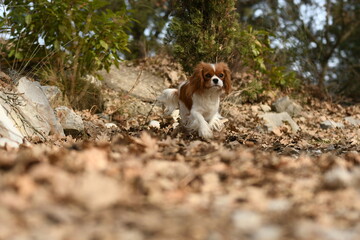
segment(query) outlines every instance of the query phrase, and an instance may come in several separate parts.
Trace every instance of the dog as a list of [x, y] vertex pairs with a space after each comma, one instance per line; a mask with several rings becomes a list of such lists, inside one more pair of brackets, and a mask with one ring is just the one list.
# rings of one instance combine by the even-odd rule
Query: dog
[[201, 62], [196, 66], [192, 75], [187, 81], [181, 83], [177, 89], [172, 88], [164, 90], [157, 100], [165, 106], [165, 114], [170, 115], [174, 110], [179, 108], [181, 121], [180, 119], [181, 124], [189, 130], [197, 131], [200, 137], [208, 139], [213, 137], [213, 130], [220, 131], [223, 127], [222, 117], [219, 112], [220, 100], [221, 93], [229, 94], [232, 88], [231, 79], [231, 72], [227, 64], [222, 62], [214, 64]]

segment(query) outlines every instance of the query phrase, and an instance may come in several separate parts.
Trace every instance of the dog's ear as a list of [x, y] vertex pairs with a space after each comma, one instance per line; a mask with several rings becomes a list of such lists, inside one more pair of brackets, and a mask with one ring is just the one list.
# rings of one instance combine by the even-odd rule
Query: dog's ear
[[220, 63], [218, 63], [222, 66], [224, 73], [225, 77], [224, 78], [224, 89], [226, 94], [229, 94], [230, 93], [232, 89], [231, 72], [227, 64], [222, 62]]
[[197, 64], [192, 75], [189, 79], [189, 90], [188, 95], [190, 96], [194, 93], [198, 91], [202, 91], [202, 90], [204, 87], [204, 76], [203, 78], [204, 64], [206, 63], [200, 62], [201, 63]]

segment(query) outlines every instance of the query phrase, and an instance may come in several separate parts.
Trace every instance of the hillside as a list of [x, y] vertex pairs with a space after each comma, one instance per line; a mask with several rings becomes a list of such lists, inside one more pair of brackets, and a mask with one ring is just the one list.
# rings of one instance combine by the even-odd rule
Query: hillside
[[[268, 113], [278, 116], [273, 104], [284, 95], [280, 93], [266, 93], [262, 101], [250, 103], [240, 101], [241, 77], [235, 77], [235, 91], [222, 101], [222, 115], [226, 118], [225, 129], [210, 140], [204, 140], [183, 130], [174, 118], [164, 117], [161, 107], [154, 102], [159, 91], [169, 86], [175, 86], [185, 78], [178, 65], [168, 60], [150, 60], [138, 64], [122, 65], [120, 71], [136, 72], [131, 78], [129, 74], [114, 74], [118, 79], [105, 78], [101, 91], [105, 100], [105, 112], [95, 114], [89, 110], [77, 112], [84, 122], [85, 130], [81, 135], [61, 137], [50, 136], [44, 141], [33, 139], [18, 148], [4, 147], [0, 149], [0, 239], [12, 240], [25, 239], [77, 240], [104, 239], [140, 240], [145, 239], [207, 239], [211, 240], [232, 239], [274, 240], [281, 239], [337, 239], [360, 239], [360, 127], [360, 105], [345, 106], [304, 95], [293, 95], [287, 100], [301, 107], [291, 118], [300, 128], [296, 131], [287, 123], [275, 128], [266, 123], [263, 116]], [[161, 128], [148, 126], [150, 121], [157, 121]]]

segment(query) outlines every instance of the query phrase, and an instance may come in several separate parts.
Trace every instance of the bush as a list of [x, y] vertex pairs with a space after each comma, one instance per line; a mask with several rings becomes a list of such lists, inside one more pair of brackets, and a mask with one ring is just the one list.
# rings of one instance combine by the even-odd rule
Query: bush
[[4, 17], [0, 18], [1, 33], [10, 35], [9, 43], [2, 48], [7, 54], [6, 58], [14, 63], [10, 65], [21, 72], [27, 68], [32, 73], [37, 74], [42, 71], [47, 71], [46, 75], [57, 75], [57, 83], [65, 92], [72, 104], [76, 106], [81, 100], [80, 96], [86, 97], [86, 94], [80, 93], [85, 90], [81, 83], [83, 78], [88, 74], [92, 74], [101, 69], [109, 70], [110, 66], [120, 61], [120, 53], [126, 51], [128, 37], [124, 29], [129, 20], [125, 8], [115, 13], [110, 10], [102, 10], [107, 3], [103, 0], [17, 0], [5, 0], [8, 12]]
[[185, 71], [190, 73], [194, 65], [200, 61], [213, 62], [225, 61], [233, 68], [240, 64], [249, 68], [254, 76], [254, 81], [260, 81], [264, 84], [253, 84], [264, 86], [268, 88], [275, 87], [286, 87], [295, 86], [296, 79], [294, 74], [286, 73], [285, 69], [276, 66], [271, 59], [272, 50], [269, 45], [269, 40], [270, 32], [255, 30], [250, 27], [242, 26], [238, 21], [239, 17], [236, 11], [234, 0], [196, 0], [192, 1], [178, 0], [169, 28], [167, 39], [168, 43], [173, 44], [173, 51], [175, 56], [183, 66]]

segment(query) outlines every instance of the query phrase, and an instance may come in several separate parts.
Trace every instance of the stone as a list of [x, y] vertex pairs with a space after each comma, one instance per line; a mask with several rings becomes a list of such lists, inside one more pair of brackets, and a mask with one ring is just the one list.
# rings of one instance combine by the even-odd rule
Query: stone
[[345, 117], [344, 119], [346, 123], [350, 124], [348, 125], [356, 126], [360, 126], [360, 120], [353, 117]]
[[160, 122], [155, 120], [151, 120], [149, 123], [149, 127], [153, 128], [160, 129]]
[[115, 128], [113, 129], [118, 129], [118, 126], [116, 124], [112, 123], [105, 123], [105, 127], [109, 129]]
[[262, 216], [257, 213], [252, 211], [246, 210], [237, 210], [233, 213], [232, 218], [232, 220], [233, 224], [236, 229], [237, 230], [243, 232], [251, 232], [257, 229], [261, 226], [262, 222]]
[[342, 123], [335, 122], [331, 120], [326, 120], [320, 123], [320, 127], [323, 129], [339, 128], [344, 128], [344, 124]]
[[269, 105], [265, 104], [260, 104], [260, 107], [263, 112], [270, 112], [271, 111], [271, 107]]
[[60, 106], [55, 109], [56, 114], [59, 119], [62, 126], [64, 130], [65, 134], [69, 135], [75, 135], [75, 136], [84, 131], [84, 124], [82, 118], [69, 108], [65, 106]]
[[[19, 130], [16, 126], [14, 122], [11, 118], [10, 116], [3, 106], [5, 103], [0, 101], [0, 135], [4, 137], [2, 139], [0, 142], [0, 146], [5, 146], [5, 144], [9, 144], [12, 146], [19, 146], [23, 141], [24, 136]], [[1, 101], [3, 99], [1, 98], [0, 98]]]
[[352, 185], [353, 183], [353, 179], [352, 175], [347, 169], [340, 167], [336, 167], [326, 172], [324, 176], [323, 182], [325, 186], [326, 187], [332, 189], [339, 189], [348, 187]]
[[104, 70], [99, 72], [103, 79], [105, 84], [109, 87], [117, 91], [122, 91], [141, 99], [149, 102], [155, 101], [157, 96], [166, 88], [170, 86], [170, 83], [162, 78], [151, 73], [145, 70], [139, 69], [133, 66], [124, 67], [124, 63], [120, 63], [119, 69], [114, 66], [111, 67], [109, 72]]
[[273, 225], [265, 225], [267, 226], [263, 226], [256, 230], [252, 237], [252, 239], [257, 240], [277, 240], [282, 238], [283, 232], [281, 227]]
[[17, 88], [7, 92], [0, 92], [0, 103], [1, 107], [0, 112], [0, 124], [2, 127], [0, 131], [3, 137], [9, 139], [7, 140], [3, 139], [3, 143], [8, 142], [6, 143], [16, 142], [18, 145], [22, 143], [24, 137], [32, 138], [37, 137], [44, 141], [49, 134], [56, 134], [61, 136], [65, 136], [63, 130], [55, 115], [53, 110], [49, 104], [48, 100], [43, 92], [39, 83], [31, 81], [24, 77], [19, 79]]
[[301, 115], [302, 109], [302, 107], [298, 104], [291, 100], [289, 100], [291, 99], [287, 96], [280, 98], [273, 103], [273, 106], [276, 112], [280, 113], [282, 112], [286, 112], [291, 116], [297, 116]]
[[19, 142], [16, 142], [8, 138], [2, 138], [4, 137], [0, 138], [0, 147], [4, 147], [7, 146], [13, 148], [18, 148], [19, 146]]
[[[38, 122], [36, 121], [40, 115], [50, 127], [49, 132], [51, 134], [56, 134], [61, 136], [65, 136], [64, 135], [63, 129], [55, 115], [54, 111], [50, 105], [48, 100], [45, 94], [42, 89], [41, 85], [37, 82], [30, 81], [25, 77], [19, 78], [17, 89], [19, 93], [21, 93], [24, 98], [28, 101], [25, 108], [22, 108], [23, 113], [27, 112], [26, 116], [34, 123]], [[46, 136], [48, 131], [46, 126], [38, 126], [32, 125], [38, 130], [43, 130]], [[29, 109], [27, 106], [32, 105], [37, 110]], [[34, 114], [35, 112], [39, 114], [36, 117]]]
[[41, 86], [42, 89], [50, 104], [52, 108], [55, 108], [61, 105], [62, 101], [62, 93], [58, 87], [54, 86]]
[[290, 116], [287, 112], [277, 113], [269, 112], [261, 115], [260, 116], [265, 122], [265, 127], [266, 127], [268, 131], [275, 131], [286, 122], [290, 125], [291, 128], [293, 133], [296, 133], [300, 128], [297, 124]]
[[286, 199], [273, 199], [268, 202], [268, 204], [267, 209], [272, 212], [285, 212], [289, 210], [291, 208], [292, 204]]

